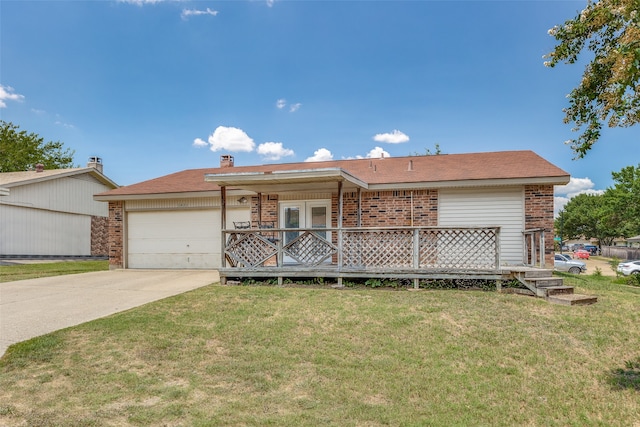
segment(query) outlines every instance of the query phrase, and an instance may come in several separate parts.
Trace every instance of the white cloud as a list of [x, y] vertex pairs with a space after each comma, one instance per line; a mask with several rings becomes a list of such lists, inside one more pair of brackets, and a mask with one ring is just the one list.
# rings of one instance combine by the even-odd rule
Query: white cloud
[[[283, 109], [288, 106], [286, 99], [282, 98], [281, 98], [276, 101], [276, 107], [279, 109]], [[292, 113], [293, 113], [299, 110], [302, 105], [301, 103], [296, 103], [289, 105], [288, 111]]]
[[191, 16], [195, 16], [208, 15], [215, 16], [219, 13], [218, 11], [207, 8], [206, 10], [190, 9], [183, 9], [182, 13], [181, 14], [181, 18], [185, 20], [189, 18]]
[[276, 0], [266, 0], [266, 3], [268, 7], [273, 7], [273, 4], [274, 6]]
[[24, 96], [19, 94], [13, 93], [15, 91], [12, 87], [0, 85], [0, 108], [6, 108], [7, 106], [5, 101], [19, 101], [19, 102], [24, 100]]
[[376, 147], [373, 149], [369, 151], [371, 152], [367, 153], [366, 158], [376, 158], [391, 157], [390, 154], [380, 147]]
[[589, 177], [583, 178], [577, 178], [571, 177], [569, 183], [565, 185], [555, 187], [555, 194], [560, 195], [566, 195], [569, 199], [579, 194], [603, 194], [605, 190], [596, 190], [592, 188], [596, 186]]
[[377, 134], [372, 138], [377, 142], [382, 142], [394, 144], [408, 142], [410, 138], [405, 134], [398, 130], [394, 130], [390, 133]]
[[303, 105], [300, 103], [295, 103], [297, 104], [292, 104], [289, 109], [290, 112], [295, 112]]
[[141, 6], [147, 4], [155, 4], [167, 1], [181, 1], [179, 0], [116, 0], [120, 3], [133, 4], [139, 6]]
[[572, 198], [580, 194], [588, 194], [599, 195], [604, 193], [604, 190], [597, 190], [592, 188], [596, 186], [595, 185], [590, 178], [577, 178], [571, 177], [569, 183], [565, 185], [555, 187], [554, 202], [554, 217], [557, 217], [559, 211], [563, 209]]
[[295, 155], [293, 150], [284, 148], [282, 142], [266, 142], [259, 145], [257, 149], [258, 154], [262, 155], [269, 160], [278, 160], [283, 157]]
[[195, 147], [204, 147], [208, 145], [208, 143], [200, 138], [196, 138], [195, 140], [194, 138], [193, 145]]
[[320, 148], [314, 152], [314, 155], [306, 159], [305, 162], [327, 161], [332, 160], [333, 160], [333, 156], [332, 154], [328, 149], [324, 148]]
[[218, 151], [222, 150], [234, 152], [249, 152], [253, 151], [255, 144], [253, 140], [242, 130], [234, 127], [230, 127], [219, 126], [215, 130], [209, 137], [208, 140], [211, 151]]

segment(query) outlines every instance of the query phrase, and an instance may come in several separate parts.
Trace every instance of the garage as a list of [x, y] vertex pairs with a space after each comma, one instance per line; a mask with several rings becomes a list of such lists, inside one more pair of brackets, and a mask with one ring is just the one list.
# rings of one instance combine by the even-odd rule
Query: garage
[[[127, 267], [143, 269], [214, 269], [220, 267], [221, 260], [220, 247], [220, 209], [197, 209], [190, 210], [131, 211], [127, 213]], [[233, 221], [249, 221], [249, 209], [227, 210], [228, 222], [232, 227]]]
[[522, 264], [523, 238], [522, 231], [524, 227], [524, 195], [521, 187], [494, 187], [496, 188], [466, 189], [448, 189], [439, 191], [438, 226], [501, 226], [500, 238], [501, 258], [501, 264]]

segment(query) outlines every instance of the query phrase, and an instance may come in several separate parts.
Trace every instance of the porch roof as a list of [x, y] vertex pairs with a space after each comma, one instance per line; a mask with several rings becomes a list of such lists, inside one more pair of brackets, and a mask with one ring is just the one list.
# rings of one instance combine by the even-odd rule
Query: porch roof
[[236, 173], [214, 173], [205, 175], [205, 181], [214, 182], [220, 186], [231, 186], [250, 190], [258, 193], [263, 192], [298, 191], [303, 190], [310, 191], [327, 189], [328, 185], [342, 182], [344, 189], [368, 188], [368, 184], [352, 175], [343, 169], [335, 167], [331, 168], [297, 170], [263, 171]]

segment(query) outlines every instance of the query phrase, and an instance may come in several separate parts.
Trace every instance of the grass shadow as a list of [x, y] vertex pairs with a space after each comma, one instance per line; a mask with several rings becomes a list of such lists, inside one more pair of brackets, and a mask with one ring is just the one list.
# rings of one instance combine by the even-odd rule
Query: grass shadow
[[608, 373], [608, 383], [615, 389], [630, 389], [640, 391], [640, 356], [634, 360], [625, 361], [625, 367], [614, 369]]

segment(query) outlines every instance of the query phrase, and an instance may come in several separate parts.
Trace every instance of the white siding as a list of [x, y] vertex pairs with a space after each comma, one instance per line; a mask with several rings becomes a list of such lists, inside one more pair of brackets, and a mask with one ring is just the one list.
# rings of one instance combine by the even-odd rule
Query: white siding
[[86, 256], [91, 254], [91, 217], [86, 215], [80, 215], [11, 206], [0, 206], [0, 255], [63, 255]]
[[[198, 210], [133, 211], [127, 212], [127, 268], [210, 269], [218, 268], [221, 264], [220, 233], [220, 209], [215, 209]], [[234, 221], [248, 221], [251, 213], [248, 209], [227, 211], [227, 223], [232, 225]]]
[[523, 241], [522, 232], [524, 228], [524, 193], [521, 187], [515, 188], [511, 187], [506, 188], [498, 187], [494, 188], [460, 189], [439, 190], [438, 226], [501, 226], [500, 240], [501, 244], [501, 264], [523, 264]]
[[0, 200], [1, 204], [54, 211], [108, 217], [108, 204], [104, 202], [93, 201], [93, 195], [102, 192], [110, 190], [110, 187], [94, 179], [88, 174], [71, 177], [66, 177], [28, 184], [11, 187], [9, 196], [4, 197]]

